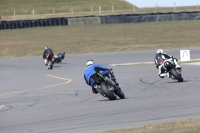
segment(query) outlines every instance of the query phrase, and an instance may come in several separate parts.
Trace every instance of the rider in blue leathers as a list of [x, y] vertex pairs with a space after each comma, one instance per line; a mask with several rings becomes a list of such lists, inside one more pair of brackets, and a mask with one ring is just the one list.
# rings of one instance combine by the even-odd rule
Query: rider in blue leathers
[[[94, 81], [91, 77], [92, 75], [100, 71], [103, 71], [100, 73], [104, 76], [108, 74], [109, 73], [113, 73], [112, 69], [108, 68], [104, 66], [98, 65], [100, 64], [96, 64], [92, 61], [94, 60], [88, 60], [86, 64], [87, 67], [84, 72], [84, 78], [87, 84], [92, 87], [92, 90], [94, 94], [97, 94], [98, 92], [94, 87], [95, 82]], [[117, 84], [115, 85], [119, 85], [116, 81], [116, 80], [117, 79], [113, 78], [115, 83]], [[113, 77], [115, 76], [113, 75], [112, 75]]]

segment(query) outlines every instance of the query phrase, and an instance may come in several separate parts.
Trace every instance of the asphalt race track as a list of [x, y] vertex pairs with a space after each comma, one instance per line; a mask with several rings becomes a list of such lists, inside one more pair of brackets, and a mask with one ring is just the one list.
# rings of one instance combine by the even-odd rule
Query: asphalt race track
[[[163, 79], [159, 78], [158, 71], [154, 65], [140, 66], [117, 66], [111, 67], [114, 69], [115, 75], [126, 96], [127, 99], [111, 101], [98, 94], [96, 95], [92, 93], [91, 87], [86, 85], [83, 76], [83, 72], [85, 68], [85, 64], [88, 59], [92, 59], [97, 63], [108, 66], [117, 63], [152, 62], [155, 55], [155, 51], [140, 51], [136, 52], [107, 53], [101, 54], [67, 55], [61, 64], [55, 64], [53, 70], [46, 70], [42, 57], [4, 59], [0, 59], [0, 133], [93, 133], [106, 130], [139, 126], [152, 123], [156, 123], [189, 118], [200, 117], [200, 89], [199, 85], [200, 79], [200, 65], [181, 64], [183, 69], [182, 75], [185, 81], [181, 83], [166, 77]], [[200, 48], [189, 49], [191, 53], [191, 59], [200, 59]], [[179, 59], [179, 49], [165, 50], [168, 53]]]

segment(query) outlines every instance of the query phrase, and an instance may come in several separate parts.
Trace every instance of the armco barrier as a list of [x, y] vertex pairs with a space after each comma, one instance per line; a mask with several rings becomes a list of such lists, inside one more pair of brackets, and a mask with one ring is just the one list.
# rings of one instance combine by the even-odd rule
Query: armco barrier
[[200, 12], [182, 12], [178, 13], [171, 12], [167, 13], [158, 13], [138, 14], [129, 14], [117, 15], [99, 16], [101, 17], [93, 16], [76, 17], [64, 18], [52, 18], [46, 19], [30, 20], [10, 21], [1, 21], [0, 26], [0, 30], [10, 29], [27, 28], [36, 27], [53, 26], [72, 25], [91, 24], [101, 24], [120, 23], [129, 23], [148, 22], [154, 22], [169, 21], [188, 20], [200, 20]]

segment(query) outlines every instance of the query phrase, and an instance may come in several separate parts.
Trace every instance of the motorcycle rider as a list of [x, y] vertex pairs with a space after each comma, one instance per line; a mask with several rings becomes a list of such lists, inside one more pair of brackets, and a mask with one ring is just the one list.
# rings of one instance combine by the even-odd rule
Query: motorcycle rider
[[95, 64], [93, 60], [88, 60], [86, 63], [86, 68], [84, 72], [84, 77], [86, 84], [87, 84], [92, 87], [92, 90], [94, 94], [97, 94], [98, 92], [95, 88], [94, 86], [95, 84], [94, 80], [91, 78], [94, 74], [100, 71], [104, 71], [100, 73], [104, 76], [110, 74], [111, 74], [112, 78], [116, 85], [117, 86], [119, 85], [116, 81], [113, 70], [104, 66], [98, 65], [100, 64]]
[[165, 69], [163, 67], [164, 64], [163, 63], [165, 59], [169, 59], [172, 58], [176, 66], [176, 68], [179, 68], [177, 69], [181, 68], [178, 64], [177, 62], [179, 61], [175, 58], [172, 57], [174, 56], [168, 55], [166, 52], [165, 54], [163, 49], [159, 49], [158, 48], [157, 53], [154, 59], [155, 64], [157, 69], [159, 69], [159, 75], [161, 78], [165, 78], [163, 77], [168, 76], [169, 78], [169, 73], [165, 73]]
[[43, 54], [43, 58], [45, 63], [45, 65], [47, 65], [47, 61], [49, 57], [52, 57], [53, 60], [54, 55], [53, 50], [52, 52], [52, 48], [51, 50], [48, 46], [46, 46]]

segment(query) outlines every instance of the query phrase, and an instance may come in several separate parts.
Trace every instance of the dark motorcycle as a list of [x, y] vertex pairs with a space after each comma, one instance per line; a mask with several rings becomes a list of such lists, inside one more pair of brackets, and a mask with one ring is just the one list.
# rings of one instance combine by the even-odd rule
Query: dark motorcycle
[[46, 58], [47, 60], [47, 69], [53, 69], [53, 63], [54, 65], [53, 56], [52, 54], [48, 54]]
[[165, 69], [166, 73], [169, 72], [169, 76], [168, 74], [169, 78], [175, 79], [173, 80], [178, 80], [179, 82], [183, 82], [183, 79], [181, 73], [182, 69], [180, 68], [176, 68], [176, 66], [174, 62], [173, 58], [169, 58], [171, 59], [168, 59], [163, 62], [164, 64], [163, 68]]
[[60, 53], [56, 55], [54, 55], [54, 62], [58, 63], [62, 62], [62, 61], [65, 57], [65, 52], [61, 52], [63, 53]]
[[112, 79], [112, 75], [107, 76], [103, 76], [99, 73], [97, 73], [93, 75], [92, 78], [95, 82], [95, 86], [94, 86], [97, 91], [103, 96], [109, 98], [111, 100], [116, 100], [117, 96], [121, 98], [122, 99], [126, 98], [125, 97], [125, 95], [119, 86], [116, 86], [116, 85]]

